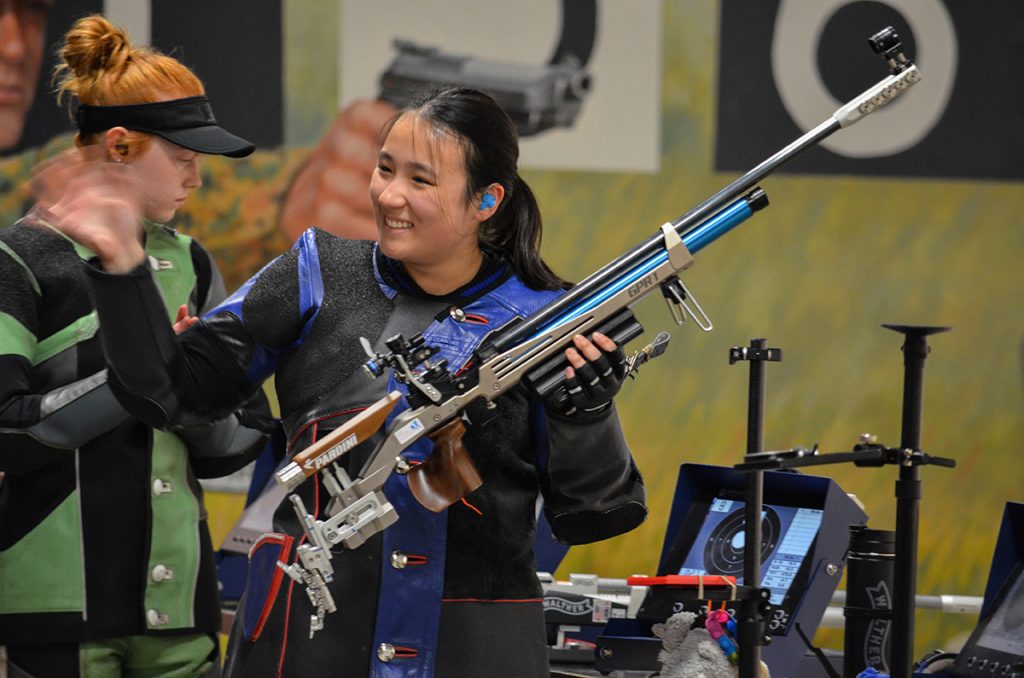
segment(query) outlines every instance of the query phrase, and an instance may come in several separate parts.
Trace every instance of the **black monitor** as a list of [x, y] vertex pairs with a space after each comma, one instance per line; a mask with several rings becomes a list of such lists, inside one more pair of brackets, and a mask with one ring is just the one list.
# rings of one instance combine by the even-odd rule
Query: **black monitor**
[[994, 551], [978, 625], [960, 652], [949, 673], [956, 678], [1024, 678], [1024, 503], [1007, 502]]
[[[795, 629], [798, 624], [807, 636], [812, 637], [840, 580], [847, 555], [851, 525], [863, 525], [867, 518], [862, 508], [831, 479], [789, 472], [764, 472], [763, 481], [762, 587], [770, 589], [772, 608], [767, 619], [772, 639], [760, 654], [774, 676], [793, 676], [801, 674], [807, 648]], [[731, 468], [696, 464], [681, 465], [657, 572], [660, 577], [703, 573], [735, 576], [742, 582], [744, 500], [747, 476]], [[597, 668], [602, 672], [628, 668], [657, 669], [661, 640], [651, 633], [652, 626], [684, 608], [693, 611], [707, 603], [695, 600], [695, 590], [669, 584], [650, 586], [634, 621], [611, 619], [597, 643]], [[735, 612], [736, 603], [725, 603]]]
[[994, 650], [1019, 659], [1024, 657], [1024, 564], [1018, 566], [1015, 573], [997, 602], [994, 614], [982, 623], [976, 642], [978, 646]]

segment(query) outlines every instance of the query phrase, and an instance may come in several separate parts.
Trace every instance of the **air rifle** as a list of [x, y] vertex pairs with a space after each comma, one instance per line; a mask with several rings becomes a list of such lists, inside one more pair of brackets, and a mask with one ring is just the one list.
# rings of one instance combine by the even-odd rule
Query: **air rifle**
[[[419, 334], [408, 341], [399, 335], [387, 340], [385, 352], [375, 353], [364, 339], [369, 359], [365, 366], [372, 377], [383, 376], [389, 367], [408, 389], [409, 408], [393, 417], [380, 443], [354, 479], [335, 463], [348, 451], [380, 431], [403, 395], [395, 390], [338, 429], [297, 454], [274, 478], [290, 492], [318, 471], [331, 498], [322, 521], [309, 514], [297, 494], [290, 499], [310, 539], [297, 550], [302, 567], [279, 565], [291, 576], [305, 585], [317, 611], [310, 634], [322, 625], [324, 612], [335, 606], [326, 587], [333, 577], [330, 548], [338, 543], [354, 549], [399, 518], [381, 489], [392, 472], [407, 474], [411, 492], [428, 509], [440, 512], [482, 483], [460, 442], [465, 423], [484, 420], [500, 396], [521, 383], [538, 397], [564, 399], [565, 351], [574, 335], [601, 331], [621, 345], [643, 333], [629, 307], [659, 289], [678, 325], [689, 317], [706, 332], [712, 323], [677, 274], [694, 263], [692, 256], [768, 205], [767, 196], [756, 184], [790, 159], [898, 97], [920, 78], [919, 69], [902, 54], [898, 35], [890, 26], [870, 38], [869, 43], [888, 63], [890, 75], [838, 109], [833, 115], [679, 218], [663, 224], [654, 235], [599, 269], [532, 316], [513, 322], [487, 335], [467, 368], [452, 376], [444, 361], [431, 361], [438, 349], [426, 345]], [[402, 458], [402, 451], [424, 436], [434, 440], [434, 451], [425, 462], [412, 466]]]

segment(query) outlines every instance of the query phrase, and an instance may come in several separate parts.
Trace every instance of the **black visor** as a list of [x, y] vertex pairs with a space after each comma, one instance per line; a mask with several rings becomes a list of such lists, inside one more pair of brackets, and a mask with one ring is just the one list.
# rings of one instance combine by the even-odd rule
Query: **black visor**
[[80, 105], [76, 113], [76, 121], [80, 134], [86, 135], [120, 126], [130, 130], [154, 134], [180, 146], [200, 153], [223, 155], [231, 157], [243, 157], [252, 153], [255, 148], [253, 144], [226, 131], [217, 124], [208, 100], [204, 95], [159, 102], [117, 106], [100, 106]]

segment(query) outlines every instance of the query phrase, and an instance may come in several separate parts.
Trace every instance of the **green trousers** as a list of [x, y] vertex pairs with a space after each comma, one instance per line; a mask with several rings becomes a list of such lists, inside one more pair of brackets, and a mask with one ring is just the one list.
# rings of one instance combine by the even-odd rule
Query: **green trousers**
[[133, 636], [82, 643], [42, 644], [11, 646], [7, 648], [9, 678], [216, 678], [220, 675], [219, 648], [211, 636], [204, 633], [178, 636]]

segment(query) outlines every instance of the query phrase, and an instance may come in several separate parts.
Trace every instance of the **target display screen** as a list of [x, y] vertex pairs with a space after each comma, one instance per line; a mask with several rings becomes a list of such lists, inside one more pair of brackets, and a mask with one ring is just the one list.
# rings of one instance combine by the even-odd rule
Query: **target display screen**
[[[812, 547], [822, 521], [822, 510], [815, 509], [764, 504], [762, 514], [761, 585], [771, 591], [771, 604], [781, 605], [797, 578], [806, 555]], [[718, 497], [711, 500], [699, 529], [678, 571], [682, 575], [710, 574], [735, 576], [742, 584], [744, 543], [744, 501]]]
[[[838, 570], [845, 562], [851, 524], [863, 524], [867, 517], [840, 488], [828, 479], [793, 473], [765, 472], [762, 483], [760, 565], [758, 586], [768, 598], [768, 609], [762, 612], [770, 636], [787, 637], [797, 621], [806, 632], [817, 626], [839, 579]], [[728, 468], [684, 463], [681, 470], [657, 570], [657, 576], [685, 576], [714, 575], [735, 577], [738, 584], [749, 587], [753, 582], [744, 581], [744, 557], [747, 547], [744, 527], [750, 476]], [[679, 610], [699, 612], [708, 604], [692, 591], [669, 585], [652, 586], [636, 617], [656, 624]], [[800, 656], [804, 651], [803, 641], [793, 634]], [[738, 603], [725, 602], [726, 609], [735, 614]], [[715, 594], [718, 599], [729, 595]]]

